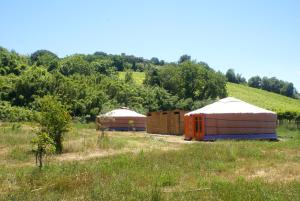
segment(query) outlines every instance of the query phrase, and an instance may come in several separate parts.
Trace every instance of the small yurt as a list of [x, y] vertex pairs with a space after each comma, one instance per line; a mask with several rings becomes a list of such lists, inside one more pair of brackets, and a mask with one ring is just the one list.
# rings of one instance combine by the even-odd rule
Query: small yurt
[[207, 140], [228, 139], [277, 139], [276, 131], [277, 119], [276, 113], [250, 104], [232, 97], [228, 97], [220, 100], [214, 103], [188, 113], [184, 117], [184, 122], [185, 126], [184, 131], [185, 139]]
[[123, 108], [113, 110], [97, 117], [96, 120], [97, 127], [98, 131], [101, 127], [108, 130], [123, 131], [128, 131], [132, 130], [139, 131], [145, 131], [146, 129], [146, 116], [138, 113], [127, 108], [123, 107]]

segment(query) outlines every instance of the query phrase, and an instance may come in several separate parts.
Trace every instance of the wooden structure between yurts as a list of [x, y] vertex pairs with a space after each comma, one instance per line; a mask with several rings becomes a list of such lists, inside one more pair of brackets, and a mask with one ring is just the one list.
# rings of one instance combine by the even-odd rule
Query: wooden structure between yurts
[[187, 111], [179, 110], [174, 110], [170, 111], [165, 111], [149, 112], [147, 115], [147, 133], [160, 134], [181, 135], [183, 135], [184, 125], [184, 115]]
[[145, 131], [146, 129], [146, 116], [138, 113], [127, 108], [119, 108], [121, 109], [116, 109], [109, 112], [105, 114], [98, 116], [97, 116], [96, 120], [97, 130], [103, 129], [107, 130], [120, 131], [133, 131], [131, 130], [140, 131]]
[[184, 124], [185, 126], [184, 131], [185, 139], [207, 140], [228, 139], [277, 139], [276, 131], [277, 121], [277, 117], [276, 113], [255, 106], [240, 100], [230, 97], [222, 99], [214, 103], [194, 111], [185, 114], [184, 119]]

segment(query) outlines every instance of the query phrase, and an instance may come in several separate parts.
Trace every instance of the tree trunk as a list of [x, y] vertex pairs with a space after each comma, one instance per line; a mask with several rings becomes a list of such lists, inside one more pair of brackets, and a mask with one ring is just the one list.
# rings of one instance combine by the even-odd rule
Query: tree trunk
[[40, 147], [37, 149], [36, 156], [36, 163], [38, 160], [39, 165], [37, 166], [41, 169], [43, 165], [42, 159], [44, 150], [42, 147]]
[[43, 157], [43, 153], [41, 152], [43, 151], [39, 152], [39, 168], [41, 169], [43, 165], [42, 159]]
[[37, 152], [36, 150], [35, 155], [36, 166], [38, 166], [38, 150]]
[[63, 150], [61, 136], [62, 135], [58, 134], [55, 136], [55, 143], [56, 153], [61, 154], [62, 152], [62, 148]]

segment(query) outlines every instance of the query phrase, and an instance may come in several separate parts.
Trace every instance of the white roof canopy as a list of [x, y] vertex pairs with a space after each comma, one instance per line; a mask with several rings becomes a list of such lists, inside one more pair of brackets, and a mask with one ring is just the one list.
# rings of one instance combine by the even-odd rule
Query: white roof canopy
[[235, 113], [270, 113], [275, 114], [274, 112], [255, 106], [235, 98], [231, 97], [227, 97], [216, 102], [199, 109], [190, 112], [184, 115], [187, 116], [194, 114], [216, 114]]
[[127, 108], [119, 108], [121, 109], [116, 109], [106, 113], [102, 115], [99, 116], [117, 117], [145, 117], [147, 116], [138, 113], [134, 111], [130, 110]]

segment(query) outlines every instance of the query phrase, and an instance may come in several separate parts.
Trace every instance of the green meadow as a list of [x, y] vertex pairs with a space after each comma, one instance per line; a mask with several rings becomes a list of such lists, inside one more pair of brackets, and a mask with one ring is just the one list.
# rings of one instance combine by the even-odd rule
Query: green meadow
[[50, 155], [46, 157], [46, 164], [41, 171], [35, 165], [35, 161], [29, 143], [36, 125], [28, 123], [1, 123], [0, 130], [0, 200], [119, 200], [250, 200], [300, 200], [300, 131], [282, 126], [278, 128], [279, 141], [222, 141], [210, 142], [184, 141], [182, 136], [168, 136], [150, 135], [143, 132], [107, 132], [104, 139], [99, 140], [99, 134], [94, 128], [94, 124], [73, 124], [71, 131], [65, 135], [63, 155]]
[[[142, 85], [145, 78], [145, 73], [143, 72], [132, 72], [132, 76], [133, 78], [136, 83], [141, 85], [141, 83]], [[124, 71], [120, 72], [118, 72], [119, 76], [119, 78], [123, 79], [124, 81], [126, 72]]]

